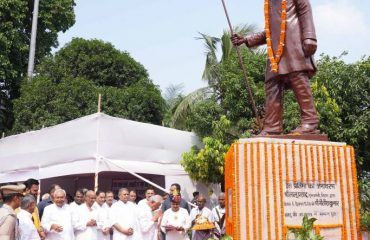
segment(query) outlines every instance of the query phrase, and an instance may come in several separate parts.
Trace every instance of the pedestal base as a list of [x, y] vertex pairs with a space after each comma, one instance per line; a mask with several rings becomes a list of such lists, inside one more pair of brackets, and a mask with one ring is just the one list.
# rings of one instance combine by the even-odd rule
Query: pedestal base
[[226, 229], [228, 234], [232, 235], [234, 240], [279, 240], [286, 239], [289, 234], [289, 229], [300, 228], [304, 214], [317, 219], [314, 226], [314, 231], [329, 240], [338, 240], [361, 239], [359, 212], [357, 177], [353, 148], [343, 143], [289, 139], [261, 138], [251, 138], [249, 139], [240, 139], [238, 143], [233, 144], [227, 154], [225, 164], [226, 222]]

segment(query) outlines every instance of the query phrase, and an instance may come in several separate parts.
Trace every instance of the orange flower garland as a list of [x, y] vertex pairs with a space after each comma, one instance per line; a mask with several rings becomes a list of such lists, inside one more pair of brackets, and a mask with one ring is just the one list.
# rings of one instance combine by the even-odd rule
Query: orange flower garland
[[276, 55], [274, 54], [272, 46], [272, 43], [270, 27], [270, 21], [269, 8], [270, 8], [269, 4], [269, 0], [265, 0], [264, 5], [265, 25], [266, 39], [268, 56], [269, 58], [272, 72], [277, 73], [278, 71], [278, 65], [280, 61], [283, 54], [284, 47], [285, 43], [286, 21], [286, 0], [282, 0], [281, 3], [281, 27], [279, 43], [278, 49]]
[[360, 225], [360, 207], [359, 198], [358, 187], [357, 172], [355, 160], [354, 151], [353, 147], [350, 147], [351, 164], [352, 176], [354, 192], [355, 204], [356, 225], [357, 233], [358, 237], [357, 235], [358, 240], [362, 240]]

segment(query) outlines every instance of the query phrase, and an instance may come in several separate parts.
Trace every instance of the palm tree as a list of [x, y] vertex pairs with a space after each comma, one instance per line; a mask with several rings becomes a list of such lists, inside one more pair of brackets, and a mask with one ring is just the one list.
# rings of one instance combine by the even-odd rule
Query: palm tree
[[[208, 86], [196, 90], [187, 95], [183, 99], [178, 105], [172, 117], [172, 127], [184, 129], [184, 124], [186, 117], [190, 112], [192, 108], [196, 103], [208, 98], [213, 95], [216, 95], [216, 99], [222, 100], [222, 93], [219, 86], [221, 78], [221, 64], [230, 57], [234, 47], [230, 39], [231, 36], [230, 31], [225, 30], [220, 38], [210, 36], [199, 32], [200, 36], [195, 39], [204, 41], [206, 60], [204, 70], [202, 75], [202, 79], [208, 82]], [[243, 36], [256, 31], [257, 27], [253, 25], [246, 24], [242, 26], [238, 26], [233, 29], [233, 32]], [[218, 60], [217, 53], [218, 47], [221, 47], [221, 58]]]

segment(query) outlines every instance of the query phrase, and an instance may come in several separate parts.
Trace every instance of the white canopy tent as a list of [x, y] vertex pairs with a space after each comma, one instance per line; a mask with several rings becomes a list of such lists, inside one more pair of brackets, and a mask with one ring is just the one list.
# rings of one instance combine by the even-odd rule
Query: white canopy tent
[[108, 171], [165, 175], [166, 190], [172, 182], [177, 182], [186, 187], [187, 194], [189, 197], [194, 190], [196, 183], [192, 182], [180, 164], [183, 152], [187, 151], [194, 145], [199, 145], [200, 143], [196, 135], [192, 133], [145, 123], [137, 122], [109, 116], [102, 113], [97, 113], [51, 127], [29, 132], [0, 139], [0, 182], [23, 181], [28, 178], [43, 179], [67, 175], [93, 173]]

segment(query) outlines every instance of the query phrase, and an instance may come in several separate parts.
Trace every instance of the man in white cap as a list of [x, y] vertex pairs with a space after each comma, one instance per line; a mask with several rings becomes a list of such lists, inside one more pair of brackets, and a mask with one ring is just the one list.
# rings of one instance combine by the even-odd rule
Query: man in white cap
[[14, 240], [18, 238], [17, 233], [17, 219], [15, 209], [19, 207], [23, 196], [22, 192], [24, 191], [25, 187], [22, 183], [22, 185], [7, 185], [0, 187], [0, 190], [3, 197], [4, 205], [0, 209], [0, 240]]

